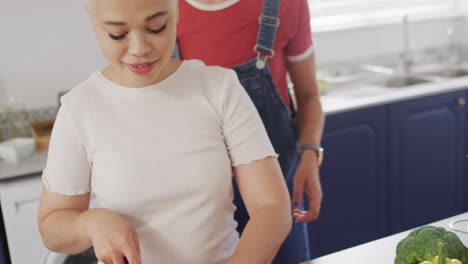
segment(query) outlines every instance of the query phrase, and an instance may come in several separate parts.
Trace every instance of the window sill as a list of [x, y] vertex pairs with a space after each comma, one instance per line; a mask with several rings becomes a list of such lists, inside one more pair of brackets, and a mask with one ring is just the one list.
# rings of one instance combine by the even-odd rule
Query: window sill
[[[403, 12], [400, 10], [395, 11], [379, 12], [374, 12], [364, 15], [360, 14], [336, 15], [325, 16], [311, 19], [311, 24], [312, 32], [316, 33], [351, 30], [354, 29], [375, 27], [402, 23]], [[449, 10], [445, 11], [440, 11], [428, 10], [424, 11], [419, 8], [419, 10], [407, 10], [408, 17], [409, 21], [414, 22], [447, 19], [463, 18], [466, 14], [460, 11]]]

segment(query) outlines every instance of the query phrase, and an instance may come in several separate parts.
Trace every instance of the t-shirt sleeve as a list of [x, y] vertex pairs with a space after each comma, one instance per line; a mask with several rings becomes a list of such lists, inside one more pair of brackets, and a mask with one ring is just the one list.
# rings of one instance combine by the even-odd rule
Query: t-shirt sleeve
[[300, 61], [305, 59], [309, 57], [314, 51], [314, 49], [310, 24], [310, 17], [309, 8], [307, 0], [299, 0], [295, 1], [291, 1], [287, 4], [295, 5], [291, 7], [295, 14], [299, 14], [296, 16], [288, 16], [288, 19], [294, 19], [291, 22], [292, 29], [291, 30], [291, 35], [287, 45], [285, 53], [287, 57], [288, 61]]
[[86, 193], [90, 191], [90, 183], [91, 167], [83, 144], [75, 124], [66, 108], [62, 105], [58, 112], [53, 128], [49, 147], [46, 167], [43, 172], [42, 179], [48, 191], [64, 195], [78, 195]]
[[225, 78], [223, 88], [223, 92], [221, 104], [221, 111], [222, 127], [226, 145], [231, 159], [232, 166], [245, 164], [268, 157], [275, 157], [279, 156], [275, 152], [269, 139], [264, 126], [258, 113], [252, 101], [240, 83], [234, 71], [229, 70]]

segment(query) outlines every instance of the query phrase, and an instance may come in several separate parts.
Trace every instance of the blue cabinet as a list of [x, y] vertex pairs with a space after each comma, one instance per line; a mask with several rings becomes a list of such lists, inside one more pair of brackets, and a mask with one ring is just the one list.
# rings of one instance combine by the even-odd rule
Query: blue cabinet
[[465, 99], [465, 92], [463, 91], [397, 103], [389, 106], [389, 167], [391, 207], [391, 232], [394, 233], [432, 222], [463, 212], [464, 136], [465, 108], [463, 103]]
[[372, 240], [386, 235], [387, 225], [387, 212], [386, 199], [387, 195], [386, 180], [386, 158], [387, 116], [385, 107], [377, 107], [363, 110], [327, 116], [322, 144], [325, 149], [325, 159], [321, 168], [321, 180], [324, 194], [320, 218], [317, 222], [309, 224], [309, 231], [312, 257], [316, 257]]
[[3, 215], [0, 207], [0, 264], [11, 264], [9, 250], [6, 235], [3, 217]]
[[461, 91], [410, 100], [356, 111], [327, 116], [322, 143], [325, 149], [325, 157], [321, 172], [322, 185], [324, 193], [321, 213], [319, 221], [309, 224], [309, 232], [312, 256], [317, 257], [418, 226], [424, 225], [468, 210], [468, 185], [468, 112], [465, 102], [468, 98], [468, 92]]
[[466, 105], [468, 102], [468, 91], [466, 92], [465, 101], [465, 150], [465, 160], [464, 165], [465, 163], [465, 172], [463, 178], [465, 182], [465, 189], [463, 190], [466, 190], [464, 194], [465, 199], [464, 202], [464, 211], [468, 211], [468, 108]]

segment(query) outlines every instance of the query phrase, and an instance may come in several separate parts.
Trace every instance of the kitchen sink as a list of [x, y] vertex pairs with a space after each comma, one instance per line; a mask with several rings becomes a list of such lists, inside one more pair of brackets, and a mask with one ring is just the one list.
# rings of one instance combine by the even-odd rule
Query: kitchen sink
[[[407, 73], [396, 71], [395, 69], [372, 65], [359, 65], [364, 71], [345, 76], [327, 76], [323, 79], [331, 88], [331, 92], [337, 95], [345, 95], [348, 97], [359, 97], [373, 93], [383, 93], [392, 89], [403, 89], [421, 84], [439, 82], [449, 79], [468, 76], [468, 63], [459, 65], [435, 64], [428, 64], [415, 66], [411, 68], [411, 72]], [[359, 90], [359, 92], [354, 93], [354, 90]]]
[[401, 88], [419, 84], [431, 82], [431, 80], [430, 79], [418, 76], [404, 75], [392, 75], [373, 82], [373, 84], [380, 86], [391, 88]]
[[448, 78], [455, 78], [459, 77], [468, 76], [468, 69], [462, 68], [443, 68], [443, 69], [432, 71], [424, 72], [424, 74], [428, 75], [441, 77]]
[[[391, 68], [374, 65], [361, 65], [361, 69], [368, 71], [369, 73], [373, 73], [374, 76], [367, 80], [367, 83], [378, 86], [389, 88], [402, 88], [425, 83], [431, 82], [436, 79], [431, 75], [417, 72], [412, 72], [408, 73], [398, 72], [395, 69]], [[378, 76], [374, 75], [378, 73]]]

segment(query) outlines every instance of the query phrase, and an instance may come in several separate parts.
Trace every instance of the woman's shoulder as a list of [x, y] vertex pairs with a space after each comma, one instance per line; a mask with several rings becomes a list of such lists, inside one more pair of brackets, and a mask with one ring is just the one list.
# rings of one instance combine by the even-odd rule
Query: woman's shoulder
[[200, 78], [206, 78], [210, 80], [216, 80], [223, 79], [227, 77], [232, 77], [232, 75], [236, 73], [231, 69], [226, 68], [219, 66], [213, 65], [207, 66], [204, 62], [200, 60], [193, 59], [191, 60], [184, 60], [184, 64], [186, 70], [188, 74], [192, 74], [197, 76]]
[[186, 85], [190, 86], [192, 91], [200, 92], [214, 105], [222, 104], [232, 96], [238, 93], [241, 88], [242, 87], [234, 70], [218, 66], [207, 66], [202, 61], [196, 60], [185, 60], [184, 62], [185, 74], [185, 79], [188, 83]]
[[61, 105], [66, 105], [70, 108], [77, 107], [81, 107], [85, 104], [87, 104], [91, 101], [88, 99], [95, 97], [97, 90], [96, 88], [98, 80], [98, 72], [92, 72], [88, 78], [75, 86], [66, 93], [60, 98]]

